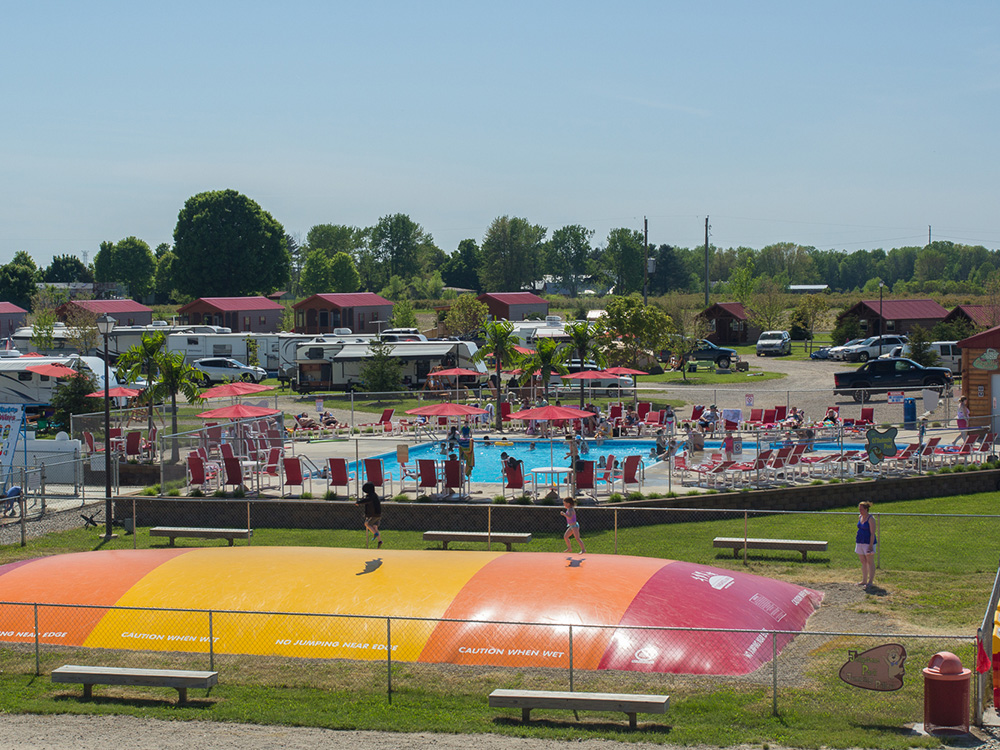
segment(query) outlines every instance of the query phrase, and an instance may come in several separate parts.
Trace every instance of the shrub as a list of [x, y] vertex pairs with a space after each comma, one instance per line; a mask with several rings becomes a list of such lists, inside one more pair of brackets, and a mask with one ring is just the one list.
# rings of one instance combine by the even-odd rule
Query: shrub
[[403, 503], [409, 501], [409, 497], [403, 493], [399, 493], [393, 498], [393, 502]]
[[[313, 498], [313, 494], [309, 491], [301, 492], [300, 499], [311, 499]], [[243, 488], [238, 488], [241, 489]]]
[[624, 496], [620, 493], [616, 492], [610, 494], [608, 500], [609, 503], [619, 503], [624, 501]]
[[140, 494], [144, 496], [155, 496], [159, 494], [159, 485], [154, 485], [143, 489]]
[[626, 497], [630, 501], [637, 501], [645, 499], [643, 493], [639, 491], [633, 491]]
[[181, 493], [179, 489], [173, 488], [175, 489], [170, 489], [167, 494], [171, 497], [179, 497]]
[[515, 498], [513, 502], [516, 504], [527, 505], [531, 505], [533, 501], [530, 495], [526, 494], [522, 494], [521, 496]]
[[225, 491], [220, 488], [221, 489], [216, 489], [213, 493], [213, 497], [219, 498], [223, 498], [227, 497], [227, 495]]
[[336, 491], [328, 489], [325, 493], [323, 499], [327, 501], [336, 501], [338, 498]]
[[554, 506], [561, 503], [558, 498], [550, 495], [545, 495], [540, 499], [539, 504], [546, 506]]
[[204, 492], [200, 488], [196, 487], [188, 493], [190, 497], [205, 497]]
[[507, 499], [502, 495], [498, 495], [493, 497], [492, 504], [503, 505], [507, 505]]
[[246, 492], [245, 488], [241, 485], [234, 488], [232, 495], [233, 498], [243, 498], [246, 496]]
[[432, 502], [432, 498], [426, 494], [422, 494], [416, 497], [416, 502], [421, 503], [428, 503]]

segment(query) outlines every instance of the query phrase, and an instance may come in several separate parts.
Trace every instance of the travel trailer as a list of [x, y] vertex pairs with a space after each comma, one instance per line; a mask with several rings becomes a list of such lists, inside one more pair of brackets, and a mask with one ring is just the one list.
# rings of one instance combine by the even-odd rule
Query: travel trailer
[[[50, 364], [62, 365], [76, 369], [87, 367], [95, 377], [96, 389], [104, 389], [104, 361], [97, 357], [83, 357], [72, 355], [67, 357], [22, 356], [17, 358], [7, 357], [0, 358], [0, 403], [15, 403], [39, 405], [49, 404], [53, 393], [58, 382], [57, 378], [39, 374], [28, 369], [31, 366]], [[109, 387], [116, 387], [118, 383], [113, 368], [110, 373]]]
[[[353, 390], [361, 387], [362, 381], [361, 372], [363, 363], [371, 356], [369, 342], [360, 343], [328, 342], [315, 340], [297, 346], [295, 375], [291, 382], [292, 389], [298, 392], [325, 390]], [[471, 361], [478, 349], [474, 343], [465, 341], [405, 341], [392, 344], [392, 356], [400, 359], [403, 383], [406, 387], [418, 388], [423, 386], [429, 373], [436, 368], [460, 367], [481, 373], [479, 377], [463, 376], [463, 385], [467, 382], [464, 378], [477, 381], [487, 376], [487, 371], [483, 363]]]
[[[144, 334], [158, 332], [168, 335], [178, 332], [217, 333], [229, 333], [231, 329], [207, 325], [185, 326], [173, 326], [164, 321], [155, 321], [149, 326], [116, 326], [109, 337], [108, 346], [110, 361], [115, 362], [121, 353], [140, 343]], [[40, 348], [34, 344], [34, 329], [31, 325], [18, 328], [10, 337], [14, 346], [23, 354], [36, 353], [48, 356], [67, 356], [74, 353], [86, 355], [90, 352], [78, 352], [73, 342], [75, 330], [62, 322], [54, 322], [51, 334], [51, 347]], [[98, 334], [94, 339], [99, 350], [103, 351], [103, 338]]]

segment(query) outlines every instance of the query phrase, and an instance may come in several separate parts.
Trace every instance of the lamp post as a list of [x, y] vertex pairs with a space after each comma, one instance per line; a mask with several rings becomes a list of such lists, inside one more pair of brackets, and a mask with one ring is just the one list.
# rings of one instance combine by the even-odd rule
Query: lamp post
[[104, 538], [109, 540], [115, 537], [112, 531], [113, 510], [112, 501], [111, 460], [110, 411], [109, 384], [110, 377], [109, 368], [109, 337], [117, 322], [113, 317], [103, 313], [97, 320], [97, 327], [104, 340], [104, 398], [105, 472], [106, 478], [105, 487], [106, 491], [105, 506], [106, 527]]
[[881, 358], [882, 352], [882, 346], [884, 330], [883, 303], [883, 295], [884, 283], [880, 278], [879, 283], [879, 292], [880, 296], [879, 301], [879, 311], [880, 315], [879, 326], [879, 355]]

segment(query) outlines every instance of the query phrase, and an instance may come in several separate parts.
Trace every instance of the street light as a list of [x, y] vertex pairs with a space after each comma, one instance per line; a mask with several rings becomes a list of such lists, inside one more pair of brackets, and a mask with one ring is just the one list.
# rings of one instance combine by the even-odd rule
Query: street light
[[882, 352], [882, 346], [884, 330], [883, 303], [883, 293], [884, 283], [880, 278], [879, 283], [879, 293], [880, 291], [879, 308], [880, 317], [879, 324], [879, 355], [881, 358]]
[[105, 503], [106, 528], [104, 538], [109, 540], [115, 537], [112, 531], [113, 510], [112, 503], [111, 460], [110, 411], [109, 384], [110, 377], [109, 370], [109, 337], [117, 322], [114, 318], [105, 313], [98, 318], [97, 323], [98, 330], [104, 339], [104, 417], [106, 494]]

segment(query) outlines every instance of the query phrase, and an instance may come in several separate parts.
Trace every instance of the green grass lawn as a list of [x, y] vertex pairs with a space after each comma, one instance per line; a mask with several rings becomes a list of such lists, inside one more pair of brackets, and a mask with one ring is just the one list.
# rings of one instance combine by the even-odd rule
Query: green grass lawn
[[[46, 677], [34, 678], [34, 650], [0, 649], [0, 712], [129, 714], [170, 719], [201, 719], [392, 731], [489, 733], [561, 739], [596, 738], [713, 745], [777, 743], [799, 747], [932, 747], [938, 740], [909, 736], [901, 725], [922, 720], [922, 685], [919, 670], [936, 650], [953, 650], [971, 665], [971, 647], [953, 642], [909, 641], [905, 689], [896, 693], [871, 693], [845, 688], [836, 675], [848, 645], [834, 641], [826, 647], [801, 635], [793, 645], [810, 660], [803, 681], [781, 686], [778, 717], [771, 717], [770, 680], [741, 681], [727, 678], [679, 679], [670, 675], [581, 671], [577, 676], [577, 690], [670, 693], [672, 706], [664, 717], [640, 716], [640, 732], [630, 733], [622, 715], [582, 712], [578, 723], [569, 712], [534, 712], [532, 725], [522, 727], [518, 712], [487, 708], [485, 696], [494, 686], [565, 689], [565, 671], [542, 672], [397, 663], [392, 666], [392, 704], [386, 697], [386, 665], [380, 662], [300, 661], [262, 657], [219, 657], [220, 685], [206, 697], [194, 690], [190, 706], [174, 706], [174, 690], [97, 687], [93, 702], [81, 702], [78, 687], [52, 685]], [[973, 634], [982, 616], [996, 569], [995, 537], [1000, 520], [992, 494], [878, 504], [881, 566], [876, 579], [886, 595], [864, 597], [857, 610], [885, 614], [901, 633]], [[759, 574], [822, 589], [824, 584], [854, 582], [859, 575], [853, 540], [856, 516], [852, 506], [832, 513], [764, 515], [671, 515], [672, 523], [628, 529], [626, 508], [620, 509], [618, 532], [587, 530], [586, 507], [579, 511], [588, 551], [676, 559]], [[830, 540], [829, 550], [802, 562], [797, 553], [752, 551], [747, 563], [711, 546], [713, 536], [742, 536], [746, 522], [749, 535]], [[101, 548], [96, 532], [77, 529], [30, 541], [28, 547], [0, 547], [0, 563]], [[365, 546], [363, 530], [257, 529], [253, 545]], [[386, 546], [393, 549], [434, 549], [416, 532], [392, 530], [391, 516], [407, 507], [389, 505], [384, 509]], [[95, 658], [90, 651], [43, 653], [43, 672], [64, 663]], [[531, 551], [562, 551], [560, 534], [533, 533]], [[129, 651], [104, 654], [99, 663], [139, 664]], [[163, 547], [167, 540], [153, 540], [140, 527], [137, 538], [140, 546]], [[102, 548], [132, 548], [133, 538], [122, 536]]]

